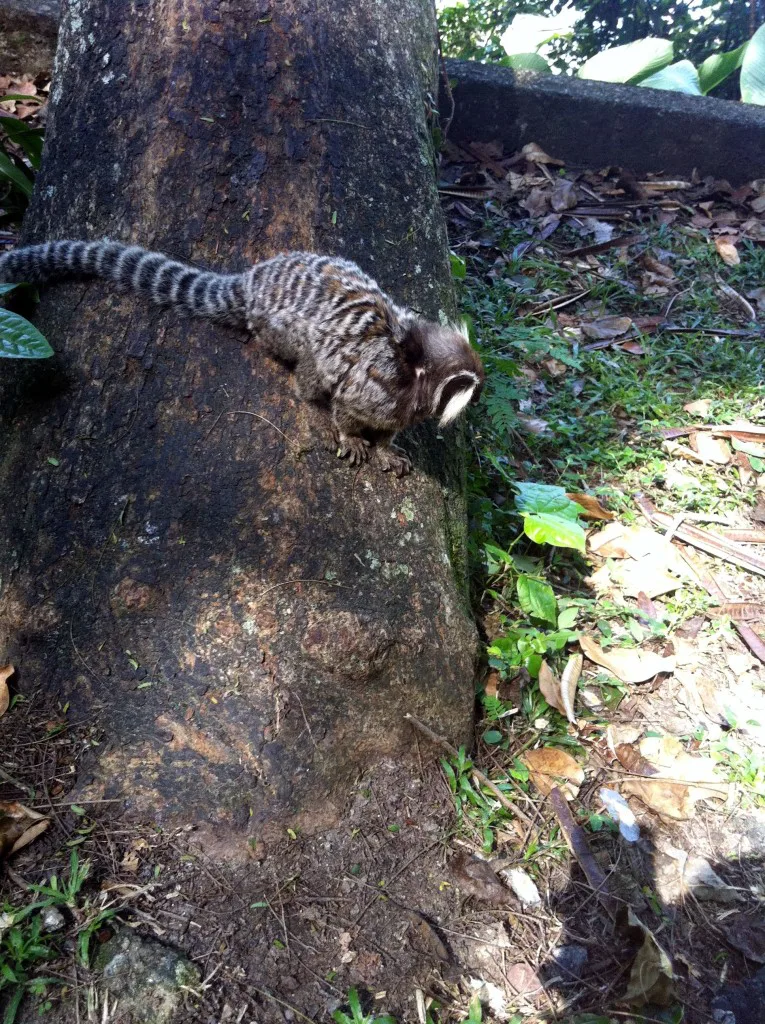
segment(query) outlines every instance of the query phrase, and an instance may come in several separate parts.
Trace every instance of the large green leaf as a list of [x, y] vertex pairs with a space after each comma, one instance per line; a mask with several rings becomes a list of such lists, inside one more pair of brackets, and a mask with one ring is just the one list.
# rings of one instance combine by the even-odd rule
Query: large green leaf
[[584, 552], [585, 546], [585, 534], [581, 525], [577, 522], [558, 514], [542, 513], [524, 514], [524, 533], [536, 543], [575, 549]]
[[616, 83], [630, 83], [635, 84], [672, 63], [674, 52], [673, 43], [669, 40], [656, 37], [648, 37], [627, 44], [606, 49], [595, 55], [583, 64], [577, 72], [578, 77]]
[[748, 40], [735, 50], [718, 54], [713, 54], [702, 62], [698, 69], [698, 73], [702, 94], [707, 94], [741, 66], [748, 44]]
[[548, 584], [527, 575], [520, 575], [517, 581], [517, 591], [519, 603], [522, 610], [533, 618], [540, 619], [549, 623], [554, 627], [557, 623], [557, 604], [553, 590]]
[[23, 358], [36, 359], [47, 358], [53, 355], [53, 351], [44, 336], [28, 321], [22, 317], [5, 309], [0, 309], [0, 358]]
[[742, 60], [740, 81], [741, 97], [744, 102], [761, 105], [765, 105], [765, 25], [762, 25], [754, 34], [748, 44]]
[[13, 184], [27, 195], [31, 197], [33, 186], [32, 180], [21, 170], [16, 166], [6, 153], [0, 150], [0, 179], [4, 178], [12, 182]]
[[639, 86], [685, 93], [691, 95], [701, 95], [702, 91], [700, 85], [698, 72], [690, 60], [683, 60], [672, 64], [639, 82]]
[[570, 38], [573, 34], [575, 22], [581, 17], [581, 13], [569, 8], [556, 15], [548, 16], [524, 13], [515, 15], [511, 23], [500, 38], [500, 43], [508, 55], [527, 54], [537, 50], [548, 42], [558, 38]]
[[35, 169], [39, 169], [43, 142], [43, 129], [31, 127], [23, 121], [9, 116], [0, 116], [0, 124], [10, 140], [21, 148]]
[[0, 283], [0, 298], [21, 286], [17, 283]]
[[582, 510], [578, 505], [569, 498], [562, 487], [531, 482], [514, 482], [517, 492], [515, 499], [516, 508], [523, 513], [541, 513], [556, 514], [575, 521]]
[[504, 65], [520, 71], [525, 70], [530, 71], [547, 73], [551, 72], [551, 68], [548, 62], [539, 54], [535, 52], [511, 54], [502, 59], [501, 63]]

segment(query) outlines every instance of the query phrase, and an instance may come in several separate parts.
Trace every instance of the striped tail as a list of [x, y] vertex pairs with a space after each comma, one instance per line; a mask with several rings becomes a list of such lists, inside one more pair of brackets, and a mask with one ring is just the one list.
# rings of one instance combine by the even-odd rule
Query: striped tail
[[59, 241], [19, 248], [0, 255], [0, 281], [33, 283], [68, 277], [98, 277], [113, 281], [126, 289], [139, 293], [158, 305], [179, 307], [197, 316], [238, 325], [245, 325], [244, 275], [224, 275], [200, 270], [137, 246], [129, 246], [103, 239], [97, 242]]

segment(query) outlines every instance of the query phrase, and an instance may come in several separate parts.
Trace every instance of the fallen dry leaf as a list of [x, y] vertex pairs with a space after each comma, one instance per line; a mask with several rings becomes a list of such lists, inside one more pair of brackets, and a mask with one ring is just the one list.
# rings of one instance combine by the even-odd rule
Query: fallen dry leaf
[[614, 514], [603, 508], [596, 497], [584, 493], [573, 492], [567, 493], [567, 497], [581, 506], [584, 510], [584, 517], [591, 519], [609, 521], [615, 519]]
[[640, 356], [645, 355], [645, 350], [639, 342], [635, 341], [627, 341], [622, 343], [618, 346], [619, 350], [635, 356]]
[[584, 580], [586, 584], [594, 589], [600, 597], [611, 595], [612, 599], [616, 597], [618, 589], [612, 577], [611, 572], [612, 567], [605, 563], [597, 570]]
[[533, 1003], [540, 1000], [544, 992], [544, 986], [537, 975], [529, 964], [523, 962], [510, 965], [505, 972], [505, 980], [513, 992], [515, 999], [524, 999]]
[[0, 858], [14, 853], [30, 843], [48, 827], [49, 819], [38, 812], [28, 808], [19, 803], [0, 802]]
[[555, 183], [550, 200], [550, 204], [553, 210], [557, 212], [561, 212], [572, 208], [577, 205], [577, 197], [575, 188], [573, 182], [566, 179], [560, 179]]
[[543, 360], [542, 364], [549, 374], [554, 378], [559, 378], [563, 376], [568, 372], [568, 368], [565, 363], [553, 358], [548, 358], [550, 359]]
[[706, 614], [711, 617], [728, 616], [735, 621], [744, 622], [765, 620], [765, 604], [760, 604], [749, 602], [726, 602], [724, 604], [707, 608]]
[[650, 1003], [666, 1006], [673, 1000], [674, 976], [670, 959], [653, 934], [639, 919], [630, 908], [628, 912], [628, 924], [630, 928], [638, 929], [642, 937], [642, 943], [632, 966], [627, 988], [623, 998], [629, 1005], [638, 1007]]
[[560, 687], [561, 697], [567, 719], [570, 723], [575, 724], [576, 720], [574, 712], [574, 702], [578, 684], [583, 669], [583, 658], [581, 654], [571, 654], [562, 674]]
[[544, 659], [541, 666], [538, 680], [541, 693], [547, 703], [565, 716], [570, 723], [576, 724], [576, 719], [573, 708], [577, 685], [581, 674], [583, 660], [581, 654], [570, 655], [561, 679], [558, 678]]
[[719, 236], [715, 238], [715, 247], [718, 254], [726, 265], [731, 266], [736, 266], [740, 264], [740, 256], [735, 245], [723, 236]]
[[587, 324], [582, 324], [582, 332], [585, 337], [594, 340], [612, 340], [625, 333], [632, 328], [633, 322], [630, 317], [622, 316], [608, 316]]
[[666, 282], [672, 282], [675, 278], [674, 272], [670, 266], [662, 263], [651, 254], [645, 251], [640, 261], [642, 265], [648, 273], [649, 276], [653, 276], [656, 279], [662, 279]]
[[554, 166], [564, 166], [564, 162], [560, 160], [550, 157], [538, 144], [532, 142], [523, 146], [521, 150], [521, 155], [528, 161], [540, 164], [546, 164]]
[[684, 820], [694, 816], [696, 802], [703, 799], [726, 799], [730, 787], [716, 776], [714, 762], [709, 758], [691, 755], [686, 752], [678, 739], [672, 736], [644, 737], [637, 748], [630, 744], [622, 744], [615, 749], [620, 762], [635, 777], [625, 779], [620, 786], [623, 794], [636, 796], [648, 807], [667, 820]]
[[658, 814], [661, 818], [669, 820], [688, 820], [694, 816], [696, 801], [688, 786], [659, 779], [643, 779], [636, 778], [624, 780], [620, 788], [623, 795], [636, 797], [648, 808]]
[[541, 694], [547, 703], [558, 711], [564, 716], [566, 713], [562, 700], [560, 688], [560, 681], [548, 664], [546, 660], [543, 660], [539, 672], [538, 681]]
[[541, 418], [522, 415], [518, 415], [518, 419], [530, 433], [538, 436], [547, 433], [549, 429], [549, 423]]
[[701, 458], [706, 462], [722, 465], [726, 465], [730, 462], [731, 456], [730, 448], [723, 439], [716, 437], [705, 431], [692, 432], [689, 438], [691, 445]]
[[605, 652], [591, 637], [582, 636], [579, 641], [583, 652], [593, 662], [609, 670], [617, 678], [626, 683], [639, 683], [652, 678], [659, 673], [670, 673], [674, 671], [675, 663], [674, 657], [664, 657], [651, 652], [642, 652], [636, 649], [619, 648]]
[[584, 772], [574, 758], [563, 750], [551, 747], [529, 750], [522, 755], [521, 760], [529, 769], [531, 778], [536, 787], [543, 796], [548, 796], [554, 787], [558, 787], [568, 801], [575, 798], [584, 779]]
[[487, 696], [496, 697], [498, 696], [500, 680], [500, 676], [498, 671], [492, 669], [488, 674], [484, 683], [484, 689]]
[[638, 607], [646, 618], [656, 621], [659, 617], [657, 609], [652, 600], [651, 601], [644, 592], [639, 592], [636, 597]]
[[630, 556], [624, 541], [626, 527], [620, 522], [614, 522], [598, 532], [588, 537], [587, 543], [590, 550], [604, 558], [626, 558]]
[[525, 199], [521, 200], [519, 205], [529, 213], [533, 217], [542, 217], [549, 211], [549, 193], [539, 188], [534, 188]]
[[465, 893], [490, 902], [502, 904], [511, 900], [511, 894], [500, 880], [492, 866], [487, 861], [463, 851], [459, 851], [450, 863], [451, 871], [460, 889]]
[[125, 871], [133, 874], [138, 871], [140, 861], [137, 851], [133, 850], [128, 850], [125, 853], [120, 863], [120, 867]]
[[757, 963], [765, 963], [765, 926], [760, 919], [744, 913], [739, 913], [725, 919], [724, 925], [728, 940], [732, 946], [740, 951], [749, 959]]
[[626, 595], [636, 598], [642, 593], [650, 599], [675, 591], [683, 585], [683, 581], [666, 572], [664, 560], [652, 553], [640, 559], [623, 563], [613, 568], [611, 574], [614, 581]]
[[708, 416], [713, 403], [711, 399], [699, 399], [684, 405], [683, 409], [690, 414], [704, 417]]
[[14, 673], [15, 669], [13, 665], [6, 665], [0, 669], [0, 717], [2, 717], [8, 709], [10, 701], [10, 696], [7, 681]]

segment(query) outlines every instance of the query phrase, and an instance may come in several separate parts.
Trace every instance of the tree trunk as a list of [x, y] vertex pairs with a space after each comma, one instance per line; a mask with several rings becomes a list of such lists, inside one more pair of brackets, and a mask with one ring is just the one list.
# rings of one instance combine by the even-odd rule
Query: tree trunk
[[[258, 831], [290, 821], [309, 828], [334, 821], [350, 781], [381, 759], [399, 757], [416, 744], [402, 717], [412, 710], [461, 743], [470, 735], [475, 634], [464, 601], [465, 548], [462, 463], [453, 431], [441, 438], [429, 427], [403, 438], [417, 470], [405, 481], [350, 469], [320, 444], [286, 370], [238, 332], [155, 310], [101, 282], [66, 282], [44, 291], [36, 320], [57, 353], [49, 363], [2, 368], [0, 656], [17, 664], [21, 690], [43, 688], [69, 703], [69, 719], [92, 721], [99, 741], [78, 782], [79, 796], [122, 798], [133, 813]], [[452, 312], [445, 233], [437, 202], [428, 116], [436, 85], [434, 13], [429, 0], [279, 0], [157, 0], [71, 0], [64, 5], [44, 161], [27, 227], [27, 240], [104, 237], [133, 241], [212, 268], [234, 271], [285, 248], [327, 251], [354, 259], [397, 298], [432, 316]]]

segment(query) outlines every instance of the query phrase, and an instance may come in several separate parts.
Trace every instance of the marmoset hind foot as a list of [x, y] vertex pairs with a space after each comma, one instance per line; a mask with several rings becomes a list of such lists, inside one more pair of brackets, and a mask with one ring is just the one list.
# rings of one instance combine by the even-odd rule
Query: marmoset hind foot
[[337, 443], [337, 458], [347, 458], [351, 466], [361, 466], [369, 460], [371, 446], [370, 442], [360, 437], [348, 436], [339, 433]]
[[[249, 330], [270, 354], [295, 368], [300, 392], [309, 402], [321, 395], [342, 435], [337, 452], [355, 467], [370, 460], [370, 446], [362, 438], [367, 434], [388, 440], [400, 431], [433, 416], [443, 428], [480, 397], [485, 371], [461, 327], [430, 322], [396, 303], [355, 264], [344, 259], [301, 252], [278, 255], [235, 275], [204, 271], [137, 246], [106, 240], [93, 242], [59, 241], [20, 248], [0, 255], [0, 282], [39, 282], [62, 277], [102, 277], [157, 304]], [[408, 458], [383, 443], [371, 446], [378, 468], [401, 476], [412, 468]]]
[[374, 449], [374, 457], [380, 469], [384, 472], [393, 472], [396, 477], [400, 478], [410, 473], [412, 469], [412, 464], [407, 454], [399, 447], [389, 443], [387, 446], [380, 445]]

